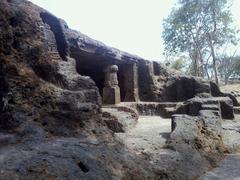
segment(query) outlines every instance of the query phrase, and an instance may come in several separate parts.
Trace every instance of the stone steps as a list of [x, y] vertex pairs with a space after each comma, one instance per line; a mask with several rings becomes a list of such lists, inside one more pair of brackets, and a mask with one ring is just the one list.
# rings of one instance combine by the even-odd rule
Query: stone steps
[[203, 104], [201, 108], [203, 109], [201, 110], [209, 110], [220, 111], [220, 108], [218, 104]]
[[169, 119], [164, 119], [158, 116], [140, 116], [138, 122], [136, 126], [126, 133], [115, 133], [115, 137], [116, 137], [130, 149], [136, 152], [137, 153], [145, 152], [146, 153], [156, 153], [156, 154], [159, 160], [159, 156], [162, 152], [161, 148], [165, 147], [166, 145], [167, 138], [168, 138], [171, 132], [171, 120]]
[[[102, 109], [103, 114], [103, 118], [105, 121], [105, 122], [109, 128], [110, 129], [114, 132], [125, 132], [127, 131], [136, 125], [138, 119], [138, 115], [135, 111], [130, 109], [126, 107], [122, 107], [112, 106], [113, 107], [108, 106], [104, 106]], [[104, 118], [105, 117], [107, 118]]]
[[233, 107], [233, 103], [231, 99], [228, 97], [216, 97], [202, 98], [196, 97], [186, 101], [185, 106], [180, 114], [188, 114], [193, 116], [197, 116], [198, 115], [200, 110], [209, 110], [216, 111], [220, 112], [222, 119], [234, 119]]
[[174, 115], [177, 106], [181, 104], [181, 101], [180, 103], [172, 102], [166, 102], [162, 103], [156, 102], [122, 102], [121, 105], [130, 107], [137, 110], [139, 114], [139, 115], [144, 116], [160, 116], [164, 118], [170, 118], [173, 113]]

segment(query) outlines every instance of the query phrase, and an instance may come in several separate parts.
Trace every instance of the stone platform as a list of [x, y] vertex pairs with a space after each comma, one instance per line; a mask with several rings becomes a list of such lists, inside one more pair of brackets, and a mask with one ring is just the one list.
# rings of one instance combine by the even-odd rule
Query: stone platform
[[115, 106], [122, 106], [129, 107], [136, 110], [141, 116], [160, 116], [164, 118], [171, 118], [172, 115], [175, 114], [177, 108], [184, 104], [182, 103], [184, 102], [142, 102], [138, 101], [140, 102], [122, 102]]

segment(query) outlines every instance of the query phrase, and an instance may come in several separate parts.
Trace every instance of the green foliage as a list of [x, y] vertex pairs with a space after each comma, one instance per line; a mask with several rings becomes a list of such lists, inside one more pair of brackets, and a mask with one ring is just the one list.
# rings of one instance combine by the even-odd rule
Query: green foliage
[[198, 44], [201, 48], [206, 45], [207, 35], [209, 33], [214, 33], [214, 43], [220, 45], [230, 38], [234, 38], [234, 29], [232, 29], [230, 25], [232, 21], [231, 13], [227, 7], [227, 0], [179, 0], [178, 7], [172, 10], [172, 11], [168, 18], [164, 20], [163, 26], [164, 26], [163, 38], [165, 42], [166, 48], [169, 51], [174, 53], [177, 52], [186, 52], [193, 51]]
[[179, 58], [180, 59], [177, 59], [172, 62], [170, 67], [173, 69], [180, 71], [183, 71], [183, 69], [185, 66], [184, 61], [183, 60]]
[[[231, 42], [232, 44], [236, 44], [236, 40], [235, 35], [236, 31], [232, 25], [233, 20], [230, 12], [229, 3], [231, 1], [223, 0], [179, 0], [177, 5], [172, 11], [168, 18], [164, 20], [163, 26], [164, 30], [162, 36], [164, 40], [166, 53], [174, 55], [181, 53], [188, 54], [191, 60], [194, 67], [192, 68], [196, 71], [200, 71], [195, 73], [197, 75], [204, 75], [204, 65], [213, 62], [213, 66], [212, 67], [216, 69], [216, 56], [215, 51], [223, 46], [227, 42]], [[209, 57], [211, 58], [209, 62]], [[217, 77], [217, 74], [214, 75]]]

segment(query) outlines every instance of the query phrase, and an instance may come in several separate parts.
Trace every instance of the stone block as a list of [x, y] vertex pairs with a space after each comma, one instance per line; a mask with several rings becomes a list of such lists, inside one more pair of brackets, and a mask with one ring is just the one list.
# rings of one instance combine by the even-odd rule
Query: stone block
[[120, 97], [120, 88], [117, 86], [113, 87], [105, 87], [103, 90], [103, 103], [106, 104], [119, 104], [121, 102]]

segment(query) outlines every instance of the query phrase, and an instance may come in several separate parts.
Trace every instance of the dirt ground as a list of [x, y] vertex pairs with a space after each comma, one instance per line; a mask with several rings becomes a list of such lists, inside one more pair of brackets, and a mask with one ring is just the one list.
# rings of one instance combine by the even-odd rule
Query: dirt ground
[[221, 91], [226, 93], [230, 93], [234, 95], [238, 100], [240, 103], [240, 84], [230, 84], [228, 85], [220, 86]]
[[220, 88], [223, 92], [227, 92], [236, 91], [240, 92], [240, 84], [230, 84], [228, 85], [220, 86]]

